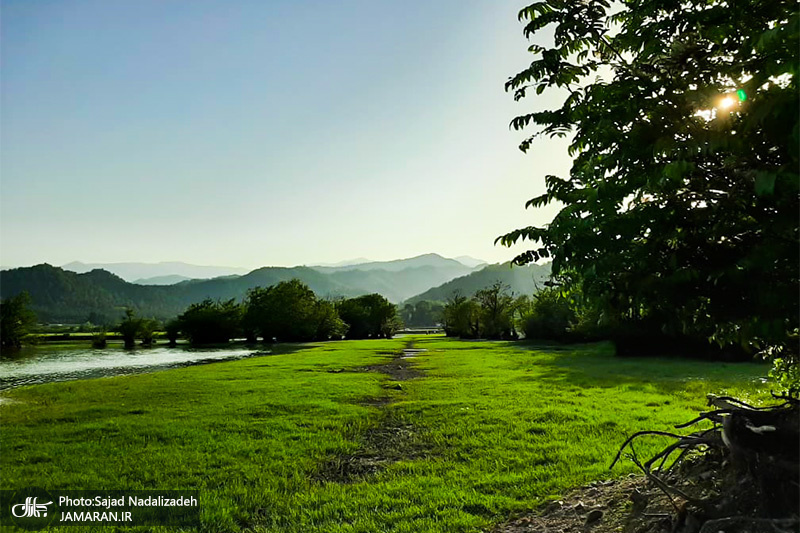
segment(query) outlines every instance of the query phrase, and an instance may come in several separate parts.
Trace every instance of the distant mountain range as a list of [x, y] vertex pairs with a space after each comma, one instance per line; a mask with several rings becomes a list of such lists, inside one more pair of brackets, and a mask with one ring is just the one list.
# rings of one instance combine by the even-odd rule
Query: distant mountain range
[[180, 262], [141, 263], [135, 262], [113, 263], [93, 263], [71, 262], [60, 267], [66, 270], [81, 274], [98, 269], [105, 270], [129, 282], [140, 283], [151, 281], [151, 278], [158, 278], [154, 284], [164, 285], [169, 276], [180, 276], [177, 282], [189, 279], [206, 279], [231, 275], [242, 275], [247, 273], [248, 269], [235, 267], [194, 265]]
[[147, 278], [142, 278], [132, 281], [132, 283], [140, 285], [173, 285], [184, 281], [188, 281], [195, 278], [192, 278], [180, 275], [164, 275], [162, 276], [158, 276]]
[[420, 268], [427, 267], [450, 272], [453, 274], [449, 279], [472, 271], [477, 265], [470, 266], [458, 261], [454, 259], [446, 258], [434, 253], [430, 253], [410, 258], [388, 261], [374, 261], [336, 266], [313, 266], [314, 269], [324, 273], [335, 273], [349, 271], [373, 271], [382, 270], [390, 272], [399, 272], [411, 268]]
[[461, 263], [471, 267], [475, 267], [488, 264], [487, 262], [473, 257], [467, 256], [459, 256], [453, 259], [457, 261], [462, 262]]
[[368, 263], [372, 261], [366, 258], [361, 257], [359, 258], [344, 260], [339, 262], [333, 263], [321, 263], [314, 265], [308, 265], [316, 268], [317, 266], [324, 267], [341, 267], [359, 264]]
[[[134, 308], [140, 315], [166, 319], [181, 313], [191, 304], [207, 298], [241, 300], [252, 287], [264, 287], [295, 278], [307, 284], [321, 297], [349, 297], [376, 292], [396, 303], [426, 299], [445, 301], [456, 288], [468, 297], [476, 290], [499, 280], [509, 284], [515, 292], [533, 292], [535, 279], [542, 280], [549, 274], [549, 265], [509, 268], [508, 264], [472, 267], [455, 260], [431, 254], [393, 261], [372, 262], [332, 267], [263, 267], [242, 275], [230, 274], [208, 279], [181, 279], [181, 274], [168, 274], [146, 278], [136, 278], [134, 284], [102, 268], [80, 273], [46, 264], [0, 271], [0, 297], [5, 298], [26, 290], [31, 294], [34, 309], [42, 322], [82, 323], [88, 320], [97, 323], [113, 323], [118, 321], [127, 307]], [[188, 265], [181, 263], [162, 263], [154, 265], [127, 263], [125, 267], [127, 275], [165, 265]], [[205, 273], [225, 267], [199, 267]], [[114, 264], [119, 271], [121, 264]]]
[[532, 294], [542, 287], [545, 281], [549, 279], [551, 271], [551, 263], [533, 264], [520, 267], [513, 266], [509, 263], [488, 265], [467, 275], [459, 277], [427, 290], [405, 301], [404, 303], [414, 303], [424, 300], [444, 302], [457, 292], [466, 297], [471, 297], [478, 291], [499, 281], [508, 287], [510, 291], [517, 295], [526, 294]]

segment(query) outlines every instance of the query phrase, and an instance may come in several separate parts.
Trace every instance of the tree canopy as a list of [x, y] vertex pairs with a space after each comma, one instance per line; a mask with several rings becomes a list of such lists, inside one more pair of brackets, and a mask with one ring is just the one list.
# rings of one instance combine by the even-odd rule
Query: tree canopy
[[0, 301], [0, 343], [3, 347], [12, 348], [20, 348], [22, 339], [27, 335], [30, 327], [36, 324], [36, 315], [30, 309], [30, 296], [26, 291], [19, 294]]
[[178, 324], [169, 326], [173, 333], [178, 326], [180, 330], [193, 344], [203, 344], [224, 343], [239, 335], [241, 330], [242, 306], [233, 299], [225, 301], [207, 299], [201, 302], [190, 305], [177, 319]]
[[370, 294], [340, 301], [337, 305], [337, 310], [343, 321], [348, 325], [346, 337], [350, 339], [377, 338], [391, 338], [400, 326], [397, 314], [397, 308], [384, 297], [378, 294]]
[[249, 291], [245, 306], [246, 310], [243, 321], [244, 327], [250, 337], [261, 336], [267, 341], [295, 342], [341, 338], [347, 328], [337, 314], [332, 303], [318, 298], [309, 287], [298, 279], [291, 279], [266, 288], [257, 287]]
[[505, 246], [526, 240], [536, 245], [515, 258], [517, 265], [552, 257], [554, 276], [567, 287], [580, 283], [585, 296], [601, 308], [600, 317], [656, 323], [665, 332], [690, 335], [759, 350], [787, 350], [795, 346], [798, 322], [798, 175], [800, 139], [797, 81], [800, 17], [796, 2], [776, 0], [741, 1], [699, 0], [666, 1], [628, 0], [612, 5], [605, 0], [543, 0], [519, 11], [525, 35], [535, 41], [528, 49], [537, 56], [530, 66], [508, 80], [506, 87], [518, 101], [533, 92], [555, 91], [565, 96], [560, 108], [531, 112], [515, 118], [510, 125], [516, 130], [533, 129], [519, 147], [526, 152], [538, 136], [567, 136], [573, 163], [568, 176], [545, 176], [546, 193], [527, 202], [526, 206], [563, 205], [549, 225], [519, 229], [497, 238]]

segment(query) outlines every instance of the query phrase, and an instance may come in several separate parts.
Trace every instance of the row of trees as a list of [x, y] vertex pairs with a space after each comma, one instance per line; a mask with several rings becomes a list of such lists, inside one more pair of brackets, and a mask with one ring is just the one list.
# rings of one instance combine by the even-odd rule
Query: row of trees
[[516, 297], [509, 292], [509, 287], [498, 281], [492, 285], [476, 292], [471, 299], [456, 291], [448, 300], [442, 311], [442, 322], [446, 335], [464, 338], [513, 339], [518, 338], [517, 326], [523, 314], [529, 306], [529, 298], [524, 295]]
[[478, 291], [471, 299], [457, 292], [452, 295], [442, 309], [440, 320], [447, 335], [470, 339], [478, 338], [511, 340], [523, 336], [528, 339], [568, 342], [582, 342], [602, 340], [613, 340], [620, 355], [657, 355], [677, 353], [692, 357], [746, 359], [753, 355], [738, 346], [718, 346], [689, 333], [667, 334], [659, 321], [625, 318], [607, 312], [593, 299], [586, 296], [579, 285], [570, 286], [552, 285], [542, 288], [532, 295], [516, 296], [509, 291], [509, 287], [499, 282]]
[[498, 282], [477, 292], [471, 299], [457, 292], [452, 295], [442, 309], [441, 320], [447, 335], [464, 338], [517, 339], [521, 333], [529, 339], [564, 341], [584, 341], [612, 337], [612, 331], [600, 325], [600, 318], [596, 312], [581, 305], [582, 300], [574, 293], [569, 295], [554, 287], [545, 287], [531, 296], [526, 295], [514, 296], [507, 285]]
[[[245, 338], [253, 342], [260, 338], [267, 342], [298, 342], [342, 339], [391, 338], [403, 323], [398, 319], [396, 306], [379, 294], [369, 294], [353, 298], [321, 299], [305, 284], [296, 279], [264, 288], [258, 287], [251, 289], [242, 303], [232, 299], [225, 301], [207, 299], [189, 306], [184, 313], [163, 325], [155, 319], [140, 317], [131, 309], [126, 310], [124, 319], [111, 329], [120, 334], [126, 347], [132, 347], [138, 339], [145, 345], [152, 345], [157, 331], [163, 327], [171, 345], [181, 336], [196, 344], [223, 343], [235, 338]], [[0, 302], [1, 329], [0, 336], [4, 347], [18, 347], [36, 321], [36, 316], [29, 308], [30, 298], [26, 292]], [[99, 347], [106, 346], [105, 327], [95, 333], [94, 344]]]
[[346, 299], [327, 300], [318, 298], [308, 286], [297, 279], [292, 279], [266, 288], [258, 287], [251, 289], [242, 303], [238, 303], [234, 300], [221, 301], [207, 300], [192, 305], [176, 319], [167, 323], [165, 327], [170, 341], [174, 342], [181, 334], [195, 344], [228, 342], [231, 338], [242, 337], [255, 342], [259, 337], [266, 342], [296, 342], [333, 340], [337, 339], [390, 338], [400, 326], [395, 305], [379, 294], [372, 294]]

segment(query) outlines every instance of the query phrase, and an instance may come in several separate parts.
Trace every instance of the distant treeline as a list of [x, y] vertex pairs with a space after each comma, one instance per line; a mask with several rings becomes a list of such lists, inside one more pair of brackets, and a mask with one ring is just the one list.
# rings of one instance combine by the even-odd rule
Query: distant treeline
[[264, 288], [258, 287], [251, 289], [243, 302], [238, 303], [233, 299], [224, 301], [208, 299], [191, 305], [180, 315], [165, 325], [168, 338], [173, 342], [181, 335], [194, 344], [223, 343], [235, 338], [244, 338], [253, 342], [260, 340], [267, 342], [298, 342], [335, 340], [339, 339], [390, 338], [400, 326], [396, 306], [379, 294], [372, 294], [351, 298], [321, 299], [304, 282], [294, 279]]
[[[162, 329], [172, 345], [182, 336], [193, 344], [216, 344], [242, 338], [252, 342], [299, 342], [347, 339], [391, 338], [402, 325], [395, 306], [380, 294], [369, 294], [351, 298], [321, 299], [304, 283], [295, 278], [265, 288], [257, 287], [249, 290], [244, 301], [206, 299], [201, 302], [192, 304], [180, 315], [164, 323], [155, 319], [138, 316], [133, 309], [126, 309], [124, 319], [109, 328], [119, 334], [127, 347], [132, 347], [138, 339], [145, 346], [155, 342], [156, 332]], [[0, 325], [2, 329], [2, 346], [18, 348], [23, 340], [32, 341], [36, 338], [27, 336], [35, 329], [36, 317], [30, 307], [30, 298], [27, 291], [0, 301]], [[93, 332], [93, 346], [105, 347], [107, 326], [82, 325], [80, 330]]]
[[[535, 280], [541, 281], [549, 276], [549, 265], [534, 265], [512, 268], [508, 265], [492, 265], [473, 272], [467, 267], [451, 260], [432, 258], [435, 264], [419, 266], [419, 261], [409, 260], [413, 266], [399, 270], [354, 270], [318, 269], [306, 267], [264, 267], [241, 276], [189, 281], [167, 286], [152, 286], [130, 283], [103, 269], [80, 274], [46, 264], [0, 271], [0, 298], [5, 299], [27, 291], [31, 298], [30, 306], [42, 323], [81, 324], [87, 322], [110, 327], [119, 322], [126, 309], [133, 309], [138, 315], [150, 317], [163, 321], [182, 313], [189, 305], [208, 299], [226, 301], [232, 298], [239, 302], [245, 299], [249, 290], [255, 287], [266, 287], [297, 278], [322, 298], [349, 297], [378, 293], [393, 302], [444, 301], [453, 290], [461, 289], [464, 294], [470, 294], [498, 279], [508, 284], [519, 294], [528, 294], [534, 291]], [[448, 280], [445, 293], [435, 288]], [[409, 298], [433, 287], [426, 296]]]
[[620, 317], [585, 298], [579, 287], [568, 290], [558, 286], [546, 286], [531, 295], [514, 295], [505, 284], [498, 282], [477, 292], [470, 299], [456, 292], [444, 304], [441, 314], [442, 325], [447, 335], [464, 338], [515, 339], [523, 336], [527, 339], [571, 343], [609, 340], [614, 342], [618, 355], [678, 355], [686, 357], [733, 360], [751, 360], [753, 355], [737, 345], [710, 344], [707, 338], [683, 332], [665, 331], [663, 327], [664, 317], [655, 314], [645, 317]]

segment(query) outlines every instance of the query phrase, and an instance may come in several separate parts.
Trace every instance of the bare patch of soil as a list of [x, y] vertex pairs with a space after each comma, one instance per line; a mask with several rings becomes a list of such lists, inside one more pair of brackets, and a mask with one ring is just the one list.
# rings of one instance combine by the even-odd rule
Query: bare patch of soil
[[348, 483], [357, 481], [363, 477], [375, 474], [382, 470], [389, 465], [398, 461], [420, 457], [425, 455], [425, 448], [418, 442], [414, 427], [395, 417], [393, 412], [389, 411], [382, 419], [378, 425], [365, 432], [361, 446], [354, 454], [334, 457], [322, 465], [315, 476], [320, 480], [341, 483]]
[[392, 398], [385, 396], [380, 397], [376, 397], [368, 398], [358, 402], [358, 404], [367, 407], [382, 408], [384, 407], [392, 402]]
[[559, 533], [591, 531], [595, 533], [670, 532], [672, 507], [662, 493], [653, 487], [649, 487], [646, 480], [642, 477], [637, 476], [614, 481], [598, 482], [573, 490], [562, 499], [548, 503], [531, 513], [508, 522], [495, 529], [493, 533]]
[[[395, 398], [388, 396], [382, 396], [361, 401], [360, 404], [381, 409], [381, 417], [377, 425], [367, 430], [363, 435], [361, 445], [355, 454], [334, 457], [321, 465], [315, 477], [321, 481], [344, 483], [354, 482], [363, 477], [375, 474], [394, 462], [422, 456], [427, 452], [418, 439], [413, 426], [401, 418], [399, 413], [390, 406]], [[401, 352], [390, 352], [394, 356], [391, 362], [364, 367], [363, 371], [384, 373], [392, 379], [384, 388], [402, 390], [400, 382], [421, 377], [425, 374], [413, 366], [413, 359], [425, 350], [414, 350], [410, 344]]]
[[387, 375], [394, 381], [404, 381], [424, 376], [423, 372], [413, 366], [413, 360], [426, 350], [415, 350], [409, 346], [401, 352], [393, 353], [394, 357], [390, 362], [371, 366], [365, 368], [367, 371], [383, 373]]
[[682, 498], [674, 496], [670, 498], [652, 482], [642, 476], [634, 475], [619, 480], [593, 483], [570, 492], [561, 500], [550, 502], [530, 513], [498, 526], [493, 533], [567, 533], [571, 532], [620, 533], [798, 533], [797, 509], [783, 503], [777, 515], [787, 517], [779, 519], [760, 517], [758, 511], [763, 495], [760, 490], [755, 490], [752, 481], [737, 475], [729, 464], [720, 458], [706, 456], [687, 463], [684, 468], [669, 477], [670, 484], [697, 496], [712, 498], [717, 504], [712, 512], [701, 511]]

